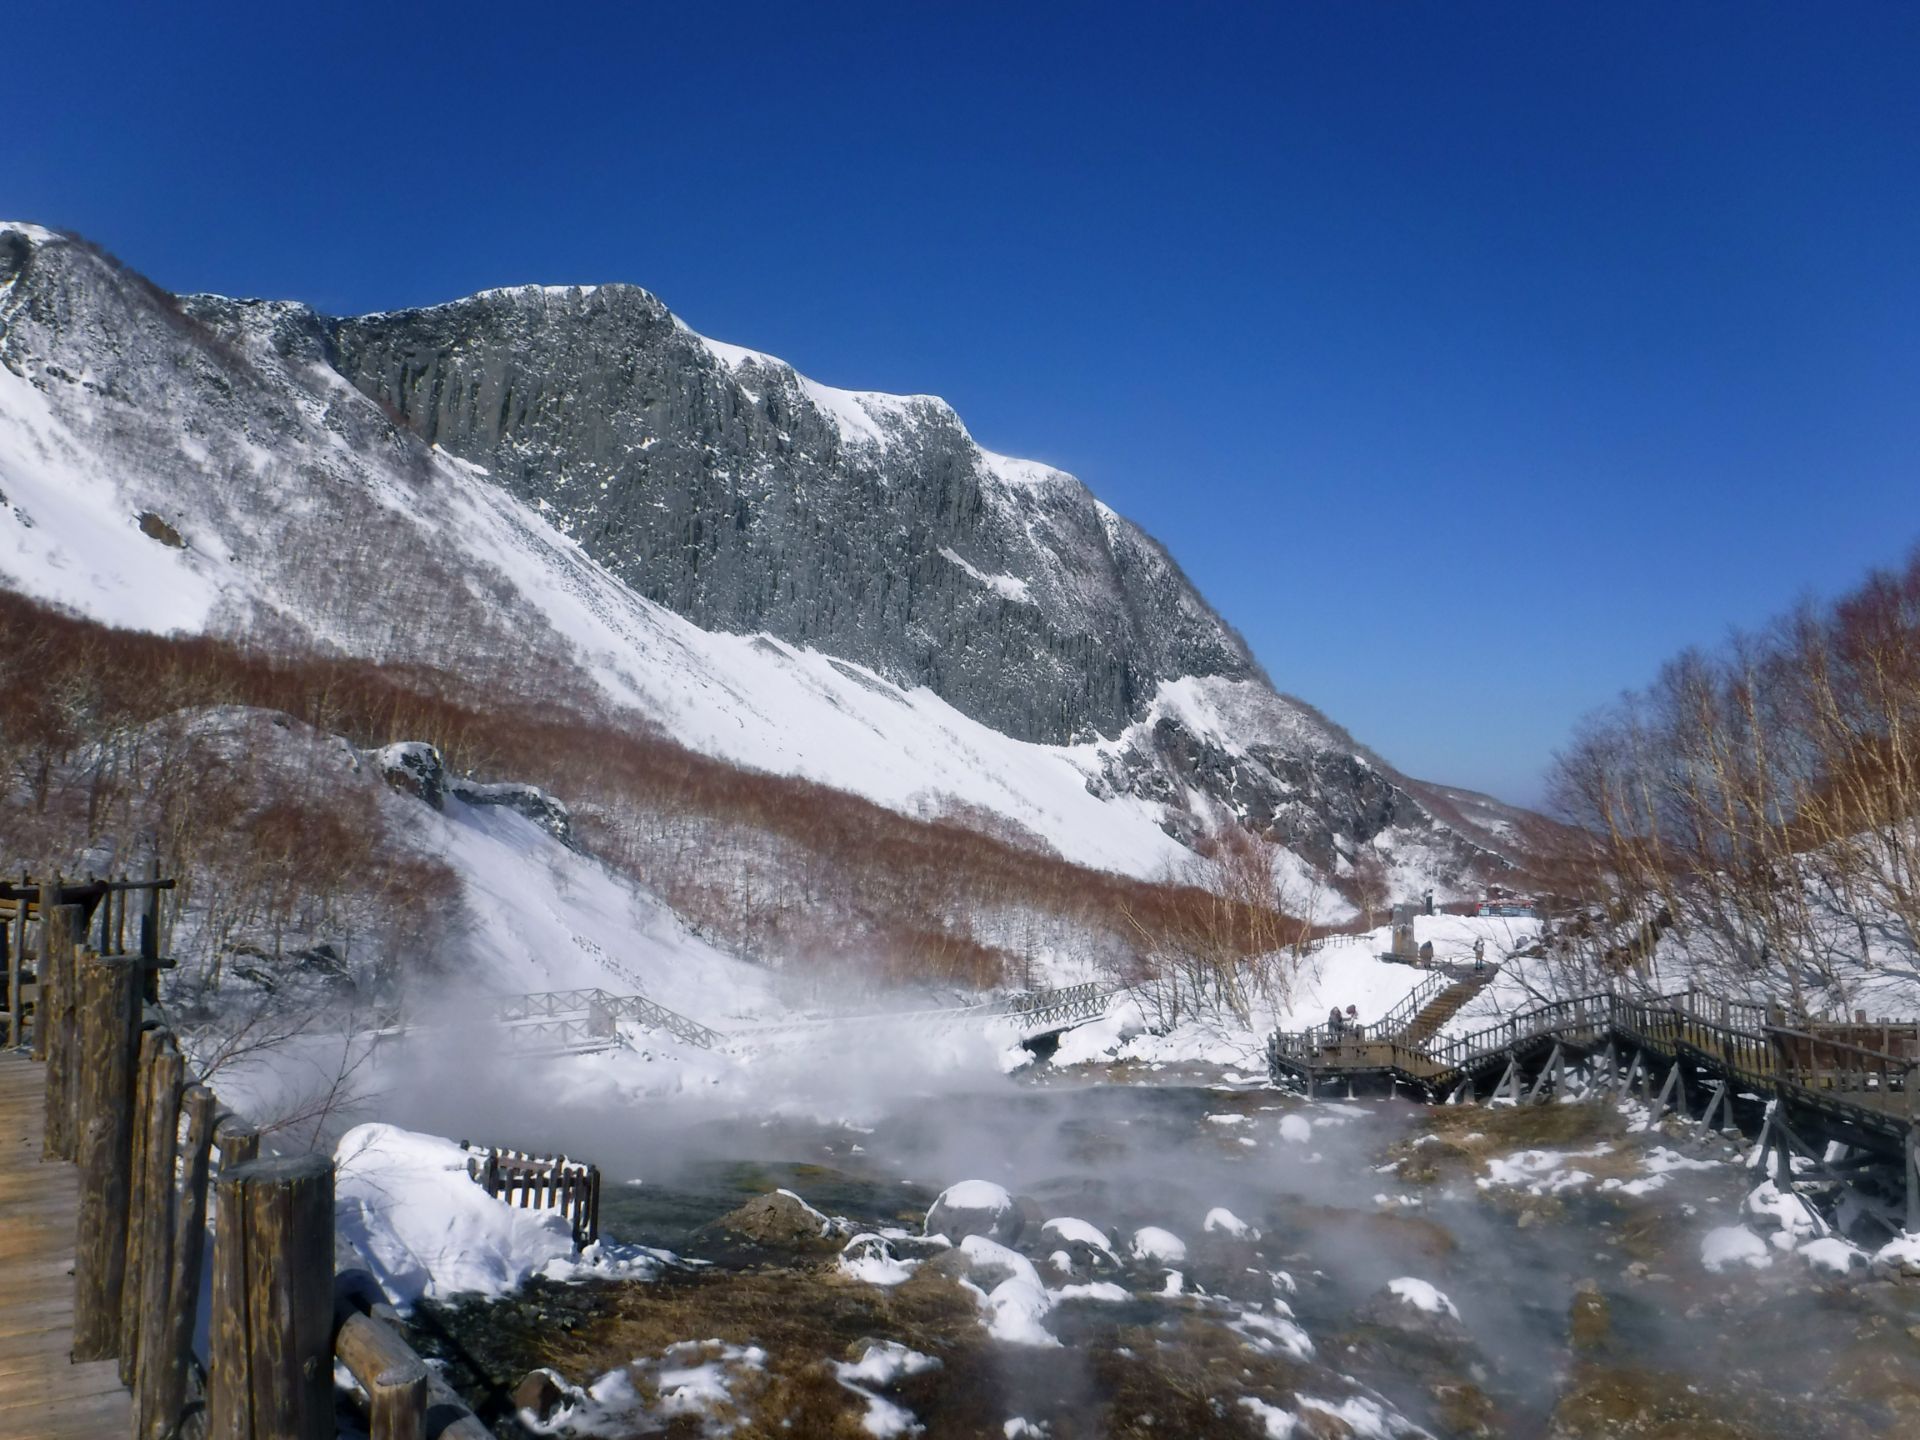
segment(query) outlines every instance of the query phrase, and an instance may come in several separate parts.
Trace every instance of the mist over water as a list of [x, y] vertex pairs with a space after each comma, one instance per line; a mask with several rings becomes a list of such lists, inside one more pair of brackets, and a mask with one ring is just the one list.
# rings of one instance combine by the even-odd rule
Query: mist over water
[[[1655, 1140], [1714, 1161], [1666, 1175], [1658, 1192], [1627, 1202], [1588, 1183], [1536, 1194], [1487, 1188], [1479, 1159], [1435, 1179], [1403, 1180], [1401, 1170], [1437, 1122], [1430, 1108], [1394, 1100], [1307, 1101], [1204, 1067], [1132, 1074], [1124, 1085], [1099, 1072], [998, 1069], [999, 1042], [979, 1037], [840, 1030], [707, 1072], [661, 1063], [655, 1076], [633, 1055], [528, 1061], [448, 1040], [393, 1049], [382, 1058], [380, 1118], [415, 1130], [591, 1160], [603, 1169], [603, 1225], [609, 1238], [702, 1255], [703, 1228], [753, 1196], [781, 1186], [858, 1228], [918, 1227], [933, 1196], [963, 1179], [991, 1180], [1029, 1203], [1031, 1215], [1085, 1219], [1125, 1245], [1140, 1226], [1159, 1226], [1204, 1251], [1209, 1213], [1222, 1209], [1262, 1233], [1247, 1268], [1268, 1273], [1326, 1366], [1348, 1369], [1348, 1343], [1393, 1280], [1427, 1280], [1457, 1306], [1465, 1341], [1443, 1361], [1409, 1351], [1404, 1376], [1361, 1368], [1353, 1372], [1418, 1421], [1439, 1377], [1470, 1379], [1500, 1405], [1500, 1434], [1537, 1434], [1580, 1363], [1570, 1343], [1570, 1314], [1583, 1288], [1603, 1294], [1611, 1311], [1611, 1361], [1711, 1388], [1746, 1381], [1796, 1394], [1814, 1386], [1820, 1366], [1774, 1366], [1754, 1383], [1750, 1363], [1804, 1353], [1809, 1333], [1844, 1340], [1855, 1317], [1791, 1258], [1766, 1274], [1708, 1275], [1700, 1265], [1700, 1236], [1734, 1222], [1756, 1177], [1726, 1160], [1731, 1151], [1705, 1135], [1624, 1137], [1611, 1110], [1591, 1109], [1610, 1130], [1611, 1157], [1581, 1160], [1592, 1140], [1564, 1142], [1558, 1172], [1638, 1157]], [[1446, 1117], [1455, 1138], [1525, 1122], [1519, 1113], [1461, 1107]], [[1068, 1390], [1093, 1384], [1074, 1352], [1076, 1319], [1055, 1315], [1070, 1352], [1056, 1357], [1054, 1380]], [[1152, 1300], [1111, 1309], [1113, 1322], [1153, 1323]], [[1741, 1315], [1739, 1345], [1703, 1334]], [[1009, 1414], [1038, 1399], [1009, 1377]], [[1239, 1313], [1207, 1280], [1223, 1324]], [[1744, 1290], [1760, 1297], [1752, 1306], [1727, 1299]]]

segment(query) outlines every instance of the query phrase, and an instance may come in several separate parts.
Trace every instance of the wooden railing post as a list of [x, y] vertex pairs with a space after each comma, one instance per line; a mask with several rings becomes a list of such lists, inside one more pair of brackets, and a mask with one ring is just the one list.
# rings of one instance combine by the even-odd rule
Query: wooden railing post
[[175, 1168], [185, 1063], [169, 1035], [159, 1045], [149, 1068], [144, 1144], [140, 1148], [144, 1178], [139, 1187], [142, 1204], [129, 1231], [129, 1270], [126, 1292], [132, 1298], [123, 1324], [123, 1357], [132, 1360], [128, 1382], [134, 1393], [135, 1435], [145, 1435], [152, 1426], [144, 1404], [152, 1397], [145, 1377], [165, 1363], [164, 1337], [176, 1234]]
[[15, 914], [0, 939], [4, 941], [6, 952], [8, 1010], [6, 1045], [10, 1048], [17, 1048], [22, 1044], [24, 1015], [22, 972], [24, 959], [25, 921], [27, 902], [24, 896], [17, 900]]
[[76, 1068], [75, 1041], [77, 931], [81, 922], [81, 910], [54, 903], [58, 885], [48, 885], [41, 892], [41, 963], [39, 1013], [35, 1029], [35, 1058], [46, 1060], [45, 1089], [46, 1101], [43, 1151], [44, 1157], [71, 1160], [78, 1158], [73, 1077]]
[[334, 1173], [330, 1159], [319, 1155], [255, 1161], [222, 1171], [217, 1188], [220, 1212], [214, 1240], [212, 1342], [209, 1369], [209, 1435], [212, 1440], [331, 1440], [334, 1433], [332, 1367], [332, 1301], [334, 1238]]
[[[123, 1384], [132, 1388], [136, 1382], [143, 1279], [143, 1257], [149, 1237], [145, 1221], [157, 1186], [163, 1183], [171, 1197], [179, 1076], [174, 1081], [163, 1133], [154, 1113], [156, 1076], [161, 1054], [173, 1046], [172, 1036], [157, 1026], [140, 1032], [135, 1077], [133, 1123], [131, 1128], [130, 1199], [127, 1215], [126, 1258], [121, 1297], [121, 1337], [119, 1373]], [[164, 1163], [164, 1173], [150, 1161]]]
[[137, 968], [129, 963], [85, 955], [77, 963], [76, 1069], [81, 1180], [76, 1249], [73, 1360], [80, 1361], [115, 1358], [121, 1346], [121, 1297], [125, 1276], [127, 1221], [130, 1200], [134, 1054], [138, 1041]]
[[186, 1117], [186, 1134], [180, 1150], [181, 1175], [164, 1306], [157, 1317], [150, 1311], [143, 1316], [140, 1387], [136, 1397], [139, 1440], [168, 1440], [176, 1431], [187, 1401], [187, 1381], [197, 1324], [206, 1232], [209, 1159], [217, 1099], [208, 1087], [197, 1084], [186, 1088], [180, 1105]]

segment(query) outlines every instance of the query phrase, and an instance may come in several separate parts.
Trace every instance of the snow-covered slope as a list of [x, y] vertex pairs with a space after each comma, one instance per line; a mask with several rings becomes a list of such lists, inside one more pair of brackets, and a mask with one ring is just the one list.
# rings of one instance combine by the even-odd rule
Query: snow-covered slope
[[[343, 351], [397, 333], [379, 317], [325, 324], [301, 306], [196, 300], [189, 309], [82, 243], [16, 224], [0, 227], [0, 572], [7, 585], [111, 623], [157, 630], [289, 637], [369, 659], [418, 661], [566, 689], [649, 721], [685, 744], [744, 765], [809, 777], [909, 812], [978, 807], [1010, 819], [1077, 862], [1150, 876], [1187, 856], [1179, 842], [1226, 815], [1291, 844], [1318, 870], [1337, 874], [1360, 846], [1419, 853], [1419, 870], [1452, 889], [1488, 860], [1479, 839], [1436, 820], [1394, 774], [1308, 710], [1276, 695], [1160, 550], [1059, 471], [981, 452], [942, 401], [832, 391], [765, 357], [699, 339], [631, 287], [491, 293], [429, 314], [436, 334], [468, 325], [487, 354], [501, 326], [525, 344], [584, 345], [576, 331], [639, 315], [694, 373], [700, 406], [727, 408], [731, 425], [825, 447], [806, 483], [855, 474], [884, 518], [886, 486], [952, 484], [958, 454], [983, 521], [946, 539], [921, 526], [905, 551], [874, 559], [908, 572], [863, 575], [838, 562], [832, 532], [761, 529], [778, 565], [813, 570], [826, 598], [942, 574], [930, 595], [963, 597], [969, 609], [873, 610], [859, 635], [822, 631], [821, 646], [700, 626], [686, 595], [650, 598], [592, 552], [611, 553], [574, 487], [622, 473], [562, 452], [533, 419], [589, 395], [466, 392], [468, 407], [499, 401], [487, 455], [506, 475], [421, 442], [434, 427], [343, 377]], [[936, 676], [1030, 665], [1033, 686], [1080, 686], [1083, 718], [1111, 713], [1114, 687], [1146, 686], [1105, 730], [1065, 716], [1073, 745], [1020, 740], [982, 683], [915, 683], [897, 660], [917, 635]], [[700, 424], [666, 415], [634, 448], [699, 448]], [[718, 559], [729, 553], [697, 506], [677, 549]], [[403, 391], [409, 365], [442, 365], [435, 415], [454, 405], [442, 359], [417, 355], [391, 372]], [[705, 446], [705, 468], [761, 452], [727, 442], [724, 425]], [[1085, 617], [1113, 604], [1131, 608], [1126, 628], [1102, 630]], [[566, 483], [530, 500], [528, 470], [542, 463]], [[1100, 646], [1131, 657], [1115, 671]], [[525, 359], [501, 384], [525, 381]]]

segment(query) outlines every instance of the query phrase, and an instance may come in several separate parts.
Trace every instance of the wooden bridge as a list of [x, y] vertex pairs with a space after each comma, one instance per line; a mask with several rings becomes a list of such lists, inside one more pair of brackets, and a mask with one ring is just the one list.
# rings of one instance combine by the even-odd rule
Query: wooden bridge
[[[1791, 1186], [1795, 1153], [1824, 1180], [1853, 1183], [1869, 1165], [1895, 1169], [1903, 1219], [1886, 1219], [1889, 1228], [1920, 1232], [1920, 1022], [1789, 1022], [1779, 1005], [1735, 1001], [1692, 988], [1682, 992], [1636, 999], [1608, 991], [1536, 1005], [1489, 1025], [1452, 1037], [1414, 1036], [1404, 1027], [1397, 1033], [1275, 1032], [1267, 1048], [1273, 1081], [1301, 1085], [1311, 1097], [1332, 1087], [1406, 1089], [1430, 1099], [1494, 1097], [1540, 1100], [1567, 1091], [1572, 1079], [1642, 1090], [1650, 1102], [1687, 1113], [1704, 1105], [1703, 1120], [1755, 1131], [1780, 1156], [1780, 1176]], [[1844, 1165], [1825, 1158], [1836, 1143], [1853, 1154]]]
[[828, 1035], [838, 1031], [868, 1029], [933, 1030], [977, 1025], [988, 1029], [1005, 1026], [1026, 1037], [1081, 1024], [1104, 1015], [1116, 992], [1094, 983], [1026, 992], [975, 1005], [832, 1015], [748, 1027], [727, 1033], [728, 1045], [754, 1046], [773, 1040]]
[[[169, 881], [63, 883], [55, 881], [0, 886], [6, 917], [9, 1045], [0, 1056], [0, 1433], [12, 1440], [121, 1436], [150, 1440], [205, 1434], [224, 1440], [331, 1440], [340, 1430], [336, 1361], [357, 1385], [357, 1426], [373, 1440], [485, 1440], [489, 1432], [408, 1345], [371, 1276], [336, 1264], [332, 1161], [324, 1155], [262, 1158], [260, 1135], [202, 1084], [188, 1083], [185, 1059], [162, 1014], [144, 999], [160, 960], [149, 912], [133, 954], [124, 950], [126, 899]], [[583, 1190], [572, 1166], [536, 1176], [527, 1164], [510, 1181], [579, 1196], [597, 1223], [597, 1174]]]
[[[484, 1004], [483, 1018], [499, 1027], [507, 1049], [522, 1055], [580, 1055], [626, 1047], [622, 1022], [667, 1033], [680, 1042], [702, 1049], [747, 1051], [771, 1042], [827, 1036], [841, 1030], [877, 1027], [916, 1030], [972, 1025], [1012, 1027], [1025, 1036], [1078, 1024], [1104, 1014], [1113, 994], [1094, 983], [1027, 992], [976, 1005], [813, 1017], [722, 1032], [638, 994], [618, 994], [597, 987], [490, 997]], [[392, 1017], [379, 1028], [401, 1036], [419, 1028]]]

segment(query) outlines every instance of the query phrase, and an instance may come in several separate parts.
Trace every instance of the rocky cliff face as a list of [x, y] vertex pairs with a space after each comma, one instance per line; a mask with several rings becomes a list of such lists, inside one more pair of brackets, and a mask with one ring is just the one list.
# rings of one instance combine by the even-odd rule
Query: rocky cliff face
[[[911, 807], [917, 794], [969, 794], [965, 776], [987, 774], [989, 802], [1020, 823], [1148, 867], [1152, 845], [1109, 846], [1070, 810], [1093, 796], [1184, 841], [1229, 820], [1286, 844], [1322, 874], [1339, 874], [1362, 847], [1377, 846], [1448, 887], [1502, 862], [1503, 836], [1395, 772], [1309, 709], [1275, 693], [1240, 642], [1158, 545], [1061, 471], [983, 451], [944, 401], [831, 390], [772, 358], [694, 335], [648, 293], [628, 286], [494, 291], [424, 310], [338, 319], [293, 303], [168, 296], [84, 245], [30, 227], [0, 227], [0, 489], [31, 497], [0, 523], [0, 571], [15, 585], [123, 624], [301, 636], [354, 654], [506, 665], [529, 653], [594, 683], [698, 747], [827, 779], [875, 772], [864, 793]], [[839, 724], [870, 746], [919, 746], [894, 778], [858, 757], [821, 757]], [[911, 698], [920, 685], [999, 735], [965, 735]], [[712, 643], [657, 607], [708, 631], [781, 639]], [[1045, 790], [1067, 764], [1078, 800]], [[1072, 748], [1030, 756], [999, 737]], [[789, 694], [825, 720], [781, 711]], [[84, 513], [59, 508], [86, 490]]]
[[[709, 629], [769, 634], [865, 664], [903, 685], [925, 685], [970, 715], [1021, 739], [1060, 743], [1118, 732], [1142, 713], [1158, 682], [1186, 675], [1251, 675], [1245, 646], [1211, 611], [1162, 549], [1064, 473], [983, 452], [943, 400], [835, 391], [807, 380], [781, 361], [695, 336], [643, 289], [615, 286], [495, 291], [429, 309], [344, 319], [279, 315], [281, 343], [314, 351], [429, 442], [488, 471], [638, 592]], [[244, 318], [230, 303], [196, 300], [198, 313], [231, 326]]]

